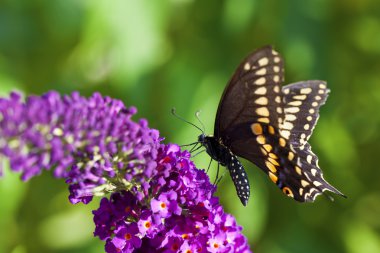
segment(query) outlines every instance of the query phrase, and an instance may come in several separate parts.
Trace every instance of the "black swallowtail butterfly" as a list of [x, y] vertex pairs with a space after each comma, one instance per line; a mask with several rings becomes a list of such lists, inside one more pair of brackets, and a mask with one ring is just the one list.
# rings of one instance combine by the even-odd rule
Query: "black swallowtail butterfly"
[[308, 141], [319, 116], [319, 109], [326, 101], [329, 91], [324, 81], [314, 80], [298, 82], [281, 87], [284, 78], [283, 61], [279, 54], [270, 46], [266, 46], [250, 54], [239, 66], [225, 89], [218, 107], [215, 123], [214, 136], [199, 135], [198, 142], [205, 147], [208, 154], [220, 164], [227, 167], [236, 188], [237, 194], [243, 205], [247, 204], [250, 194], [250, 187], [247, 175], [237, 156], [245, 158], [261, 168], [278, 187], [288, 196], [300, 202], [313, 202], [317, 196], [325, 191], [329, 191], [344, 196], [341, 192], [325, 181], [318, 165], [318, 158], [312, 151]]

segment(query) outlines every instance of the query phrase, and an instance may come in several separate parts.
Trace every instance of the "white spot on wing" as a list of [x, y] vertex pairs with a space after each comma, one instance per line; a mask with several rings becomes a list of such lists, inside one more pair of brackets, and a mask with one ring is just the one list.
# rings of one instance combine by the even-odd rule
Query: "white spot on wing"
[[268, 117], [269, 115], [269, 109], [268, 111], [267, 107], [261, 107], [256, 109], [256, 113], [261, 116]]
[[293, 102], [289, 102], [288, 105], [295, 106], [299, 106], [303, 103], [300, 101], [291, 101]]
[[260, 95], [265, 95], [267, 91], [267, 88], [265, 87], [261, 87], [257, 88], [254, 92], [255, 94]]
[[265, 84], [266, 80], [265, 77], [262, 77], [256, 80], [255, 81], [254, 83], [257, 85], [261, 85]]
[[261, 66], [267, 65], [269, 61], [270, 60], [266, 57], [263, 58], [262, 57], [259, 61], [258, 59], [258, 64]]
[[299, 112], [300, 109], [297, 107], [291, 107], [289, 108], [285, 108], [285, 113], [295, 113]]
[[310, 88], [302, 88], [300, 91], [301, 94], [308, 94], [312, 92], [312, 89]]
[[268, 99], [265, 97], [260, 97], [254, 101], [256, 102], [254, 103], [261, 105], [267, 105], [268, 103]]
[[258, 75], [265, 75], [267, 71], [266, 68], [262, 68], [256, 71], [257, 76]]
[[285, 117], [285, 121], [292, 121], [296, 120], [297, 117], [293, 114], [286, 114]]

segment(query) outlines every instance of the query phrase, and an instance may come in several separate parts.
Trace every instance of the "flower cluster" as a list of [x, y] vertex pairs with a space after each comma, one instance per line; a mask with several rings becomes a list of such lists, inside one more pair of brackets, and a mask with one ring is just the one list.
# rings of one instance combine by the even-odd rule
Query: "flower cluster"
[[132, 107], [127, 109], [121, 101], [102, 96], [97, 93], [87, 99], [77, 93], [62, 97], [57, 92], [50, 92], [40, 96], [29, 96], [23, 104], [20, 94], [12, 93], [9, 99], [0, 99], [0, 153], [8, 157], [12, 170], [22, 172], [22, 180], [27, 180], [47, 169], [54, 168], [54, 176], [58, 178], [65, 178], [70, 187], [70, 202], [75, 203], [80, 202], [89, 203], [94, 195], [103, 195], [108, 192], [113, 192], [119, 189], [128, 189], [133, 181], [137, 181], [144, 185], [144, 179], [150, 176], [156, 165], [157, 150], [160, 145], [158, 131], [148, 128], [146, 120], [142, 120], [138, 123], [132, 121], [131, 116], [136, 113], [136, 109]]
[[131, 120], [132, 115], [136, 113], [136, 108], [126, 108], [121, 101], [95, 94], [87, 99], [74, 92], [71, 96], [61, 96], [55, 92], [49, 92], [42, 96], [29, 96], [24, 102], [19, 94], [14, 93], [8, 98], [0, 98], [0, 157], [8, 157], [12, 171], [21, 172], [22, 179], [26, 180], [54, 167], [54, 177], [65, 179], [69, 186], [70, 194], [69, 198], [72, 203], [88, 203], [96, 195], [111, 193], [110, 198], [103, 198], [98, 209], [93, 211], [95, 226], [94, 235], [105, 241], [105, 252], [181, 252], [185, 253], [214, 252], [250, 252], [246, 239], [241, 233], [241, 228], [232, 216], [224, 212], [217, 199], [213, 195], [216, 190], [203, 170], [198, 170], [190, 160], [190, 154], [173, 144], [162, 144], [157, 130], [150, 129], [144, 119], [137, 123]]
[[212, 196], [215, 190], [214, 186], [210, 184], [208, 176], [203, 171], [196, 169], [189, 159], [189, 152], [181, 152], [179, 147], [175, 145], [167, 145], [160, 148], [157, 163], [156, 173], [151, 179], [148, 186], [144, 191], [145, 199], [138, 200], [139, 189], [133, 188], [129, 191], [121, 192], [112, 194], [110, 199], [103, 198], [98, 210], [94, 211], [94, 219], [96, 226], [95, 235], [106, 242], [107, 252], [131, 252], [135, 249], [139, 249], [139, 252], [182, 252], [186, 253], [205, 252], [249, 252], [246, 239], [241, 234], [241, 227], [237, 226], [235, 219], [230, 215], [224, 213], [223, 209], [218, 203], [218, 199]]

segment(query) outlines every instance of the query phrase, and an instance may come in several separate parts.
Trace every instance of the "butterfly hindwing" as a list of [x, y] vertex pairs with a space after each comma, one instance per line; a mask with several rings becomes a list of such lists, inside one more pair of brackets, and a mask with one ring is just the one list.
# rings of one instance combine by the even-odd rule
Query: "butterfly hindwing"
[[314, 80], [309, 81], [305, 81], [287, 85], [282, 88], [283, 95], [284, 111], [285, 112], [284, 121], [280, 128], [281, 130], [281, 135], [290, 140], [291, 144], [295, 147], [302, 146], [307, 142], [311, 135], [319, 116], [319, 109], [325, 102], [328, 96], [329, 91], [324, 81]]
[[283, 184], [292, 191], [295, 199], [304, 202], [314, 201], [316, 196], [327, 190], [337, 194], [344, 195], [324, 180], [322, 172], [318, 164], [318, 157], [311, 151], [311, 147], [308, 142], [319, 116], [319, 107], [324, 104], [327, 98], [329, 91], [324, 81], [314, 80], [299, 82], [282, 87], [285, 117], [283, 123], [280, 127], [280, 133], [282, 137], [289, 140], [288, 161], [283, 164], [295, 169], [284, 170], [284, 176], [279, 176], [284, 180]]
[[299, 196], [303, 201], [307, 202], [311, 202], [315, 200], [316, 196], [326, 191], [329, 191], [339, 195], [344, 196], [343, 194], [327, 182], [323, 177], [323, 173], [318, 164], [318, 157], [311, 151], [311, 147], [309, 143], [305, 143], [302, 148], [298, 147], [293, 148], [293, 149], [297, 155], [297, 159], [294, 159], [294, 164], [299, 168], [300, 176], [300, 180], [301, 184], [298, 189], [299, 193], [304, 193]]

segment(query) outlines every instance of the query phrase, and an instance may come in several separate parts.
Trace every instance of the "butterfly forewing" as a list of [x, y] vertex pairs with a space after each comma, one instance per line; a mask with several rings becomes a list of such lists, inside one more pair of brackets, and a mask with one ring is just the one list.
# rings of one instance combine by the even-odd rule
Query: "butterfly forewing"
[[271, 125], [277, 129], [282, 113], [282, 104], [281, 89], [280, 85], [283, 80], [283, 62], [278, 53], [268, 46], [256, 51], [248, 56], [240, 65], [224, 91], [221, 101], [218, 108], [215, 125], [214, 136], [222, 138], [224, 140], [228, 140], [229, 134], [245, 127], [246, 122], [258, 122]]

